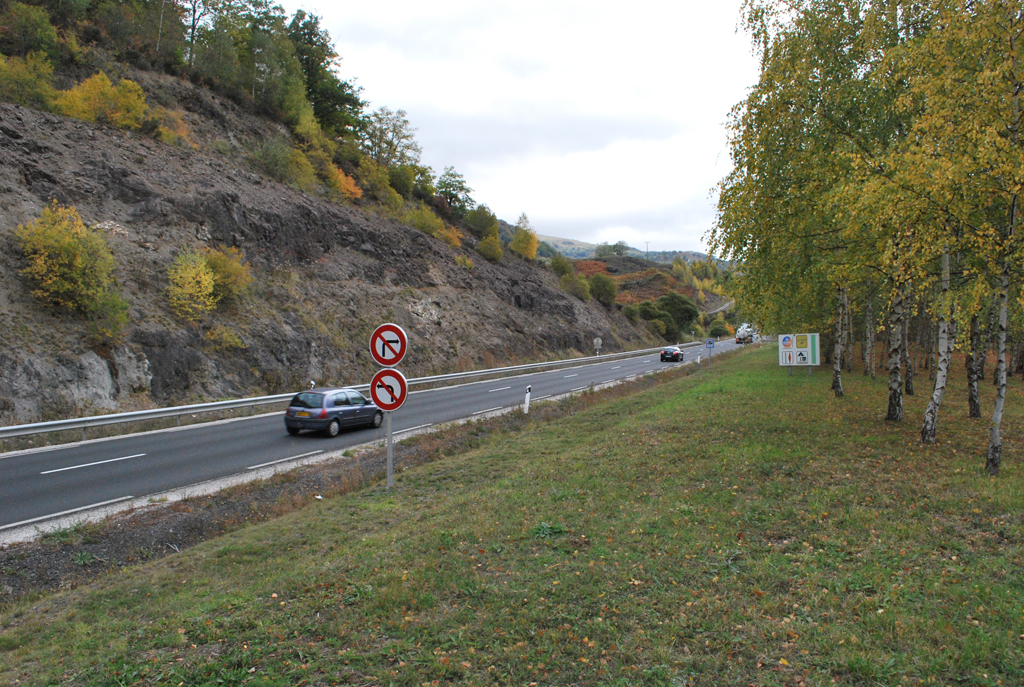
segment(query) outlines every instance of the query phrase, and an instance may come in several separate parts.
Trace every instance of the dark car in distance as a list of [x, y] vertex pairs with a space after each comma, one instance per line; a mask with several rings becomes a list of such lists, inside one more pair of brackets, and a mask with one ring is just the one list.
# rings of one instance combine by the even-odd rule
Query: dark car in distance
[[335, 437], [345, 428], [359, 426], [380, 427], [383, 419], [383, 412], [371, 401], [357, 391], [347, 388], [330, 388], [300, 392], [291, 399], [284, 418], [286, 428], [289, 434], [296, 435], [302, 430], [309, 430], [322, 432], [330, 437]]
[[677, 346], [670, 346], [662, 349], [660, 356], [660, 360], [663, 362], [667, 361], [678, 362], [682, 362], [684, 359], [684, 353], [682, 349]]

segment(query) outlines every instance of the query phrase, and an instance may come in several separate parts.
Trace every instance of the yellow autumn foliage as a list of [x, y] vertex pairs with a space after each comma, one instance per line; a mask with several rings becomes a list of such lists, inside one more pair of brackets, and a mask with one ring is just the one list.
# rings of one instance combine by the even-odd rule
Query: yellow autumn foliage
[[132, 129], [139, 129], [145, 120], [149, 111], [143, 91], [137, 83], [123, 78], [115, 87], [105, 73], [99, 72], [71, 89], [59, 93], [53, 105], [54, 110], [60, 114], [85, 121], [112, 125], [119, 128]]
[[80, 215], [74, 207], [60, 205], [55, 201], [44, 209], [38, 219], [18, 227], [15, 233], [30, 264], [21, 271], [34, 282], [33, 295], [49, 304], [86, 313], [111, 290], [115, 259], [101, 232], [85, 227]]
[[180, 252], [168, 270], [169, 285], [167, 291], [168, 300], [171, 308], [179, 317], [190, 322], [197, 322], [216, 307], [218, 299], [215, 293], [216, 280], [213, 270], [208, 266], [204, 255], [191, 249], [187, 249]]

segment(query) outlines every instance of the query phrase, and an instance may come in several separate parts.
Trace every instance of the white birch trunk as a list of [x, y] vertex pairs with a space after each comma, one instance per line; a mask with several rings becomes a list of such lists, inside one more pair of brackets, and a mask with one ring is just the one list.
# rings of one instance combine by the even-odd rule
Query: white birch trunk
[[[904, 392], [906, 396], [914, 396], [913, 370], [909, 352], [909, 332], [910, 316], [909, 312], [904, 312], [902, 324], [902, 338], [901, 347], [902, 363], [905, 375], [904, 384]], [[906, 299], [904, 299], [904, 305], [906, 305]]]
[[994, 375], [997, 381], [997, 393], [991, 422], [986, 470], [992, 476], [998, 475], [1001, 463], [1001, 436], [1000, 431], [1006, 392], [1006, 334], [1008, 314], [1008, 297], [1010, 265], [1008, 259], [1004, 257], [1004, 264], [1000, 287], [998, 325], [996, 340], [997, 356], [997, 361]]
[[894, 293], [889, 312], [888, 359], [889, 387], [888, 407], [886, 421], [903, 421], [903, 401], [901, 371], [901, 350], [903, 307], [903, 297], [902, 288], [897, 288]]
[[864, 376], [870, 375], [874, 378], [874, 360], [873, 341], [874, 337], [873, 324], [873, 307], [871, 295], [869, 293], [865, 308], [865, 325], [863, 355], [864, 369]]
[[954, 342], [950, 334], [950, 327], [946, 316], [946, 312], [950, 279], [950, 264], [948, 246], [943, 251], [941, 262], [942, 273], [940, 305], [939, 309], [938, 338], [939, 360], [936, 372], [933, 394], [925, 413], [923, 425], [921, 431], [921, 439], [923, 443], [932, 444], [936, 442], [938, 413], [943, 399]]
[[870, 344], [870, 377], [875, 380], [877, 367], [876, 362], [876, 344], [877, 336], [876, 327], [874, 319], [873, 306], [873, 299], [869, 299], [869, 304], [871, 308], [871, 324], [868, 333]]
[[836, 321], [833, 352], [833, 378], [831, 387], [834, 392], [836, 397], [843, 397], [844, 393], [841, 376], [842, 370], [842, 357], [843, 351], [846, 295], [846, 291], [844, 287], [838, 287], [838, 293], [837, 316]]
[[974, 314], [971, 319], [970, 340], [970, 346], [966, 359], [968, 390], [969, 418], [980, 418], [981, 416], [978, 388], [978, 350], [980, 343], [980, 326], [978, 314]]
[[853, 353], [854, 341], [852, 316], [849, 301], [848, 291], [844, 288], [844, 307], [846, 314], [846, 322], [844, 330], [845, 348], [845, 353], [846, 371], [851, 374], [853, 370]]

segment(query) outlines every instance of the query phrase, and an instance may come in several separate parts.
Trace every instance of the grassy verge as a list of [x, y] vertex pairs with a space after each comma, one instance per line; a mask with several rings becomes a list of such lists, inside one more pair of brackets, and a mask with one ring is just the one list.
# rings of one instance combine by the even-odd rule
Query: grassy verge
[[1024, 680], [1024, 585], [1019, 403], [1008, 403], [1003, 476], [994, 480], [983, 475], [986, 422], [966, 420], [959, 379], [948, 392], [938, 447], [921, 447], [915, 439], [925, 397], [909, 398], [906, 424], [883, 424], [885, 384], [853, 375], [844, 380], [848, 398], [831, 399], [826, 375], [786, 377], [769, 348], [737, 357], [730, 364], [597, 405], [557, 422], [530, 422], [514, 433], [494, 433], [472, 450], [401, 473], [394, 493], [375, 488], [323, 501], [277, 520], [237, 531], [186, 552], [9, 610], [0, 617], [0, 683], [109, 685], [306, 684], [611, 684], [804, 685], [1021, 684]]

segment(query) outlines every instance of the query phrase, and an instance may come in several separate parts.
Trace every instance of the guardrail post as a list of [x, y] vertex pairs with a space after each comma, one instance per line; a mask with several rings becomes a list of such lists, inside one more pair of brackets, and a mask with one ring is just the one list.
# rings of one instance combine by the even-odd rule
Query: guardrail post
[[84, 442], [86, 441], [86, 427], [82, 427], [81, 432], [81, 441]]

